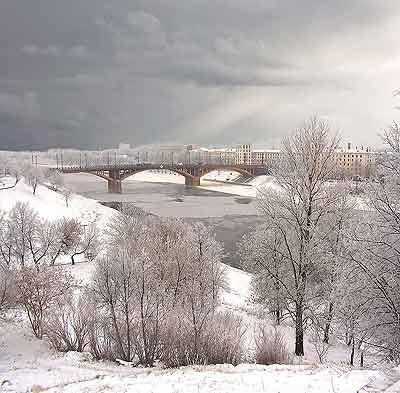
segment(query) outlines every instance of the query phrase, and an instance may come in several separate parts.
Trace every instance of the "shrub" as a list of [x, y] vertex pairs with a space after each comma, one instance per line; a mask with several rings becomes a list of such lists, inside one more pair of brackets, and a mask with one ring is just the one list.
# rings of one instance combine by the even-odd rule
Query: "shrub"
[[12, 308], [15, 304], [15, 276], [14, 272], [7, 267], [5, 267], [0, 264], [0, 316], [7, 311]]
[[161, 335], [162, 348], [160, 358], [164, 366], [168, 368], [173, 368], [195, 364], [200, 364], [204, 363], [204, 359], [201, 359], [193, 350], [193, 340], [190, 323], [182, 317], [182, 313], [176, 311], [170, 314], [162, 330]]
[[289, 352], [288, 352], [286, 344], [283, 336], [277, 327], [269, 328], [261, 324], [257, 329], [255, 336], [256, 352], [256, 363], [259, 364], [269, 365], [274, 364], [289, 364], [293, 361]]
[[77, 302], [72, 298], [55, 310], [49, 318], [46, 324], [45, 332], [54, 348], [58, 351], [64, 352], [71, 351], [83, 352], [89, 343], [90, 320], [90, 316], [87, 309], [87, 303], [85, 300], [85, 296], [83, 293]]
[[75, 281], [71, 275], [55, 267], [49, 267], [45, 266], [38, 271], [35, 267], [24, 267], [18, 272], [16, 281], [17, 297], [18, 303], [23, 306], [28, 316], [33, 331], [36, 337], [40, 339], [43, 337], [44, 329], [46, 323], [53, 312], [58, 308], [62, 307], [69, 298]]
[[169, 318], [167, 323], [163, 329], [162, 338], [163, 347], [161, 356], [161, 360], [165, 367], [173, 368], [178, 367], [197, 364], [231, 364], [236, 365], [243, 359], [243, 340], [246, 329], [242, 318], [231, 313], [217, 313], [213, 315], [203, 329], [198, 335], [197, 340], [197, 346], [195, 345], [194, 334], [191, 324], [184, 317], [181, 310]]
[[238, 365], [243, 358], [243, 354], [244, 350], [243, 345], [244, 337], [246, 330], [243, 322], [243, 318], [234, 314], [229, 312], [217, 313], [207, 327], [207, 331], [203, 343], [204, 358], [206, 359], [207, 364], [229, 364]]

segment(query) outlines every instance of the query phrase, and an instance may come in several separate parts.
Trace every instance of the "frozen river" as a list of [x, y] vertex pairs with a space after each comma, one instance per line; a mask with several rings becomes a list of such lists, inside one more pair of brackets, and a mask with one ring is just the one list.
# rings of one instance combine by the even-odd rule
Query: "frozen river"
[[[135, 181], [133, 177], [123, 182], [123, 194], [111, 194], [107, 192], [107, 182], [92, 175], [82, 174], [65, 175], [66, 186], [75, 192], [104, 203], [115, 202], [124, 202], [131, 203], [152, 213], [161, 216], [167, 216], [181, 218], [189, 222], [200, 221], [212, 228], [218, 240], [224, 244], [226, 256], [224, 262], [234, 266], [238, 266], [238, 252], [237, 243], [250, 228], [261, 221], [257, 211], [257, 201], [253, 198], [247, 198], [196, 187], [192, 188], [186, 187], [182, 184]], [[208, 185], [218, 187], [217, 183], [203, 183]], [[240, 187], [232, 185], [231, 187]]]

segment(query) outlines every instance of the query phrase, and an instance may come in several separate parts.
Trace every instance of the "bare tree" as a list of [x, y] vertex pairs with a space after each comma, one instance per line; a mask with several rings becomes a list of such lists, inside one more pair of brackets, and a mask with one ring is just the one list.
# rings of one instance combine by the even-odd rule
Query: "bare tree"
[[29, 184], [32, 188], [33, 196], [34, 194], [35, 196], [38, 185], [43, 182], [44, 178], [43, 172], [40, 167], [37, 167], [31, 166], [27, 171], [25, 174], [26, 178], [27, 179]]
[[[251, 288], [252, 290], [252, 299], [254, 303], [262, 306], [268, 312], [273, 314], [277, 325], [280, 325], [285, 313], [289, 312], [290, 301], [281, 282], [287, 274], [287, 265], [283, 263], [283, 258], [280, 249], [281, 249], [283, 240], [279, 233], [270, 229], [268, 225], [263, 224], [258, 226], [251, 232], [245, 235], [242, 240], [239, 247], [242, 267], [247, 271], [252, 272]], [[269, 274], [267, 270], [272, 270], [274, 274]], [[268, 269], [263, 265], [268, 264]]]
[[396, 122], [384, 132], [383, 140], [389, 150], [382, 154], [378, 162], [376, 181], [372, 181], [368, 184], [367, 191], [369, 211], [361, 216], [357, 227], [358, 231], [353, 233], [354, 246], [349, 254], [352, 262], [359, 270], [360, 274], [367, 282], [365, 295], [369, 302], [369, 330], [373, 332], [373, 344], [386, 349], [387, 356], [392, 360], [400, 362], [400, 251], [398, 246], [400, 238], [400, 180], [400, 173], [399, 169], [400, 159], [400, 150], [399, 146], [400, 134], [400, 129]]
[[188, 270], [188, 275], [184, 283], [183, 296], [185, 315], [188, 319], [191, 327], [193, 344], [192, 353], [194, 364], [201, 359], [195, 359], [199, 356], [202, 336], [208, 322], [212, 317], [219, 303], [221, 290], [225, 284], [225, 271], [220, 262], [222, 258], [222, 247], [211, 234], [204, 224], [198, 223], [193, 226], [190, 247], [194, 253], [190, 261], [190, 266]]
[[62, 173], [58, 172], [60, 171], [53, 170], [51, 170], [47, 172], [46, 176], [45, 176], [49, 183], [51, 188], [56, 191], [57, 191], [63, 187], [64, 185], [64, 179]]
[[220, 264], [221, 254], [221, 247], [203, 226], [190, 226], [178, 220], [158, 218], [143, 214], [136, 209], [126, 216], [116, 215], [108, 228], [108, 247], [107, 256], [97, 261], [93, 284], [93, 289], [102, 313], [109, 316], [111, 327], [103, 331], [111, 332], [119, 358], [125, 361], [132, 361], [136, 356], [139, 363], [149, 366], [162, 354], [165, 329], [172, 315], [179, 315], [183, 323], [181, 333], [190, 338], [190, 350], [186, 353], [190, 363], [195, 363], [204, 358], [202, 354], [207, 324], [211, 319], [219, 302], [219, 296], [223, 280], [223, 270]]
[[350, 195], [350, 188], [348, 184], [344, 183], [334, 186], [338, 196], [332, 209], [332, 214], [327, 215], [327, 219], [322, 221], [322, 228], [321, 233], [325, 233], [321, 246], [322, 252], [321, 262], [325, 268], [321, 272], [320, 283], [321, 303], [313, 317], [314, 325], [320, 327], [324, 325], [323, 331], [324, 333], [323, 342], [328, 345], [330, 335], [331, 327], [335, 313], [337, 307], [341, 307], [342, 296], [348, 289], [348, 278], [352, 276], [352, 268], [349, 268], [348, 251], [348, 233], [351, 229], [354, 223], [354, 218], [356, 213], [354, 200]]
[[311, 342], [318, 356], [318, 358], [321, 364], [325, 362], [329, 350], [331, 345], [326, 339], [326, 327], [323, 326], [318, 319], [314, 319], [311, 324], [310, 328], [311, 332]]
[[0, 318], [4, 312], [12, 308], [15, 304], [15, 273], [9, 267], [4, 265], [5, 264], [0, 263]]
[[75, 258], [80, 255], [85, 255], [89, 259], [93, 259], [96, 255], [98, 251], [98, 231], [95, 223], [90, 223], [86, 225], [81, 223], [75, 219], [70, 219], [64, 226], [64, 242], [71, 258], [71, 264], [75, 265]]
[[45, 329], [45, 325], [52, 313], [59, 308], [71, 295], [71, 291], [74, 285], [74, 281], [72, 276], [60, 269], [53, 267], [44, 267], [39, 270], [32, 267], [25, 266], [18, 272], [16, 283], [18, 303], [25, 309], [33, 331], [36, 337], [42, 339]]
[[12, 264], [13, 260], [14, 252], [14, 241], [13, 230], [7, 215], [5, 212], [0, 212], [0, 255], [2, 262], [2, 264], [10, 268]]
[[[325, 182], [334, 175], [335, 169], [333, 155], [338, 145], [338, 137], [330, 137], [330, 128], [326, 122], [314, 118], [283, 141], [281, 153], [282, 161], [276, 173], [276, 181], [279, 186], [280, 190], [266, 189], [259, 194], [259, 207], [264, 216], [266, 224], [279, 235], [282, 246], [278, 250], [281, 255], [287, 274], [284, 278], [276, 274], [269, 255], [265, 256], [266, 262], [264, 266], [268, 275], [279, 281], [292, 305], [291, 314], [295, 324], [296, 335], [295, 346], [295, 355], [304, 356], [304, 313], [313, 296], [313, 281], [319, 279], [321, 249], [320, 245], [325, 235], [321, 225], [331, 215], [334, 208], [337, 195]], [[270, 252], [275, 252], [275, 248], [270, 248]]]
[[69, 203], [71, 199], [72, 195], [72, 191], [64, 187], [60, 189], [60, 192], [64, 199], [67, 208], [68, 206], [69, 208]]
[[89, 294], [85, 291], [82, 292], [77, 300], [73, 297], [67, 297], [66, 301], [61, 303], [60, 306], [53, 310], [46, 322], [45, 331], [52, 345], [56, 350], [64, 352], [73, 351], [82, 352], [87, 348], [90, 342], [90, 334], [91, 318], [88, 314], [88, 298]]
[[28, 235], [34, 233], [38, 226], [38, 215], [30, 208], [28, 203], [17, 202], [11, 210], [8, 217], [10, 224], [9, 230], [13, 240], [12, 250], [13, 252], [13, 257], [19, 265], [24, 266], [29, 260], [29, 248]]

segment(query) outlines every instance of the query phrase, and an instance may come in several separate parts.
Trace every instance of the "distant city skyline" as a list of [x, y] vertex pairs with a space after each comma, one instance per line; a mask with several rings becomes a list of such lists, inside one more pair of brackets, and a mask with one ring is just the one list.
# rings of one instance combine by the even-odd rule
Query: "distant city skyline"
[[379, 145], [378, 134], [399, 114], [393, 108], [400, 105], [400, 98], [393, 94], [399, 87], [400, 59], [397, 55], [400, 29], [400, 4], [399, 0], [369, 1], [364, 0], [325, 2], [314, 0], [297, 1], [253, 0], [184, 1], [146, 0], [94, 0], [59, 2], [52, 0], [27, 1], [1, 0], [0, 8], [0, 148], [12, 150], [43, 150], [53, 147], [92, 149], [117, 145], [122, 140], [132, 144], [169, 143], [236, 144], [249, 139], [262, 146], [277, 146], [282, 137], [314, 115], [325, 119], [341, 132], [343, 141], [360, 141], [371, 146]]

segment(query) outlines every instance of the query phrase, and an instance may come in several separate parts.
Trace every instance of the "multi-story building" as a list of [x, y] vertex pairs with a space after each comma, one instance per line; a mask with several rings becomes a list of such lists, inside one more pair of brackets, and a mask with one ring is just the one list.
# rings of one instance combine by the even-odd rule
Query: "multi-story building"
[[238, 164], [246, 164], [250, 165], [253, 163], [252, 160], [252, 145], [250, 144], [241, 144], [237, 146], [236, 151], [235, 163]]
[[[334, 155], [334, 160], [337, 167], [337, 176], [340, 178], [348, 178], [355, 177], [368, 178], [374, 174], [376, 163], [376, 153], [372, 152], [370, 148], [358, 147], [352, 148], [351, 144], [349, 143], [346, 148], [343, 148], [336, 151]], [[274, 149], [253, 149], [252, 144], [241, 144], [236, 149], [235, 164], [250, 164], [263, 165], [272, 169], [272, 171], [274, 166], [278, 165], [281, 158], [281, 154], [280, 150]]]
[[252, 151], [252, 162], [253, 164], [270, 166], [271, 167], [279, 162], [280, 158], [280, 150], [274, 150], [276, 149], [271, 150], [267, 149], [267, 150], [256, 149]]
[[338, 175], [340, 178], [357, 177], [366, 178], [370, 177], [374, 174], [376, 166], [376, 153], [372, 152], [370, 148], [358, 147], [353, 148], [349, 142], [346, 149], [340, 149], [335, 152], [334, 158], [338, 171]]

